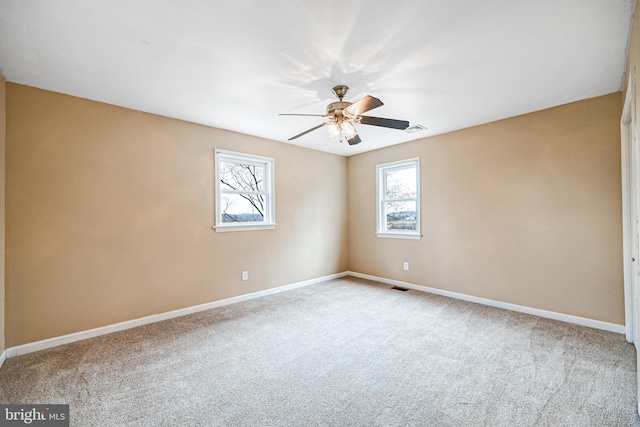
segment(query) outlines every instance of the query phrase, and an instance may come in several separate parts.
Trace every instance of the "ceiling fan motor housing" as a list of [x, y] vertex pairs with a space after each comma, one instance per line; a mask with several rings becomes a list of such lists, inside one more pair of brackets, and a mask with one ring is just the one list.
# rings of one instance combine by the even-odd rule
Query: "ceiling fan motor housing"
[[328, 105], [326, 109], [327, 115], [333, 117], [344, 116], [348, 118], [353, 118], [348, 115], [344, 115], [343, 112], [346, 108], [352, 104], [351, 102], [343, 101], [337, 101], [339, 102], [334, 102]]

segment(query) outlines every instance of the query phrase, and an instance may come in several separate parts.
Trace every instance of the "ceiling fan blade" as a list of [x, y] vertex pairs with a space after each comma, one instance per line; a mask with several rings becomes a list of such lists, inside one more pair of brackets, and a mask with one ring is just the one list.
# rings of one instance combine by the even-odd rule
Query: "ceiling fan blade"
[[277, 115], [284, 116], [306, 116], [323, 117], [327, 117], [327, 115], [311, 114], [305, 114], [287, 113], [281, 113]]
[[355, 102], [343, 110], [352, 115], [357, 116], [365, 112], [384, 105], [379, 99], [368, 95], [363, 98]]
[[325, 125], [324, 123], [309, 129], [303, 132], [288, 139], [290, 141], [298, 138], [319, 128], [324, 126]]
[[358, 134], [356, 132], [356, 134], [351, 137], [352, 138], [347, 139], [347, 141], [349, 144], [350, 145], [355, 145], [361, 142], [361, 140]]
[[367, 116], [361, 116], [359, 119], [359, 123], [364, 124], [377, 126], [390, 128], [402, 130], [406, 129], [409, 125], [408, 121], [383, 118]]

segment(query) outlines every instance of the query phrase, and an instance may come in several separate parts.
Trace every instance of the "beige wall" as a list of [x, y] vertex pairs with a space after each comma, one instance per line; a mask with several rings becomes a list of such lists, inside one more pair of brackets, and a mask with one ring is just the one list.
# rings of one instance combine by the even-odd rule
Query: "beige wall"
[[[19, 85], [7, 83], [6, 186], [6, 303], [6, 343], [9, 347], [128, 320], [345, 271], [348, 267], [346, 208], [346, 158], [330, 154], [138, 112]], [[213, 171], [214, 147], [276, 158], [276, 229], [267, 231], [216, 233], [213, 229]], [[249, 270], [250, 281], [241, 281], [241, 270]]]
[[0, 355], [5, 348], [5, 265], [4, 259], [5, 249], [5, 166], [5, 124], [6, 86], [5, 81], [0, 75]]
[[[621, 219], [620, 141], [621, 94], [615, 93], [452, 133], [420, 140], [354, 156], [348, 158], [350, 267], [353, 271], [480, 297], [624, 325]], [[375, 164], [417, 157], [421, 160], [422, 227], [423, 237], [420, 241], [376, 238]], [[410, 262], [410, 270], [405, 272], [401, 266], [404, 261]]]

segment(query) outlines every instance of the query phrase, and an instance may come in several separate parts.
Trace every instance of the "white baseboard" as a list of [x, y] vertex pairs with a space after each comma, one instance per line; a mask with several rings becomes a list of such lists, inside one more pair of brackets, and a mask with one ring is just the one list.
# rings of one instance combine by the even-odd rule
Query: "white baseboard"
[[0, 368], [2, 367], [4, 363], [7, 358], [7, 352], [5, 349], [0, 355]]
[[83, 331], [26, 344], [8, 348], [3, 353], [0, 357], [0, 361], [3, 361], [2, 357], [7, 358], [42, 350], [86, 339], [145, 325], [186, 315], [257, 298], [290, 290], [346, 276], [348, 272], [343, 272], [265, 290], [212, 302], [131, 320], [93, 329]]
[[581, 317], [570, 315], [503, 302], [468, 295], [414, 284], [350, 271], [348, 275], [356, 277], [416, 290], [490, 306], [514, 311], [565, 322], [607, 331], [624, 334], [626, 330], [625, 326]]

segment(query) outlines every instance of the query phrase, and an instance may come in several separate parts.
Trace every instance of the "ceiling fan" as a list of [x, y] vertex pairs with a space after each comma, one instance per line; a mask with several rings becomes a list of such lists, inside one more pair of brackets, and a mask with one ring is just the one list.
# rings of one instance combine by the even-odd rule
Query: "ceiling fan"
[[409, 125], [408, 121], [366, 116], [360, 114], [384, 105], [379, 99], [368, 95], [353, 103], [342, 100], [349, 88], [344, 85], [338, 85], [333, 88], [333, 93], [339, 98], [339, 102], [333, 102], [326, 107], [326, 114], [322, 115], [314, 114], [279, 114], [289, 116], [313, 116], [329, 118], [329, 121], [309, 129], [288, 139], [290, 141], [298, 138], [319, 128], [324, 127], [328, 136], [335, 141], [340, 141], [343, 136], [350, 145], [359, 144], [361, 140], [354, 126], [355, 123], [377, 126], [402, 130], [406, 129]]

